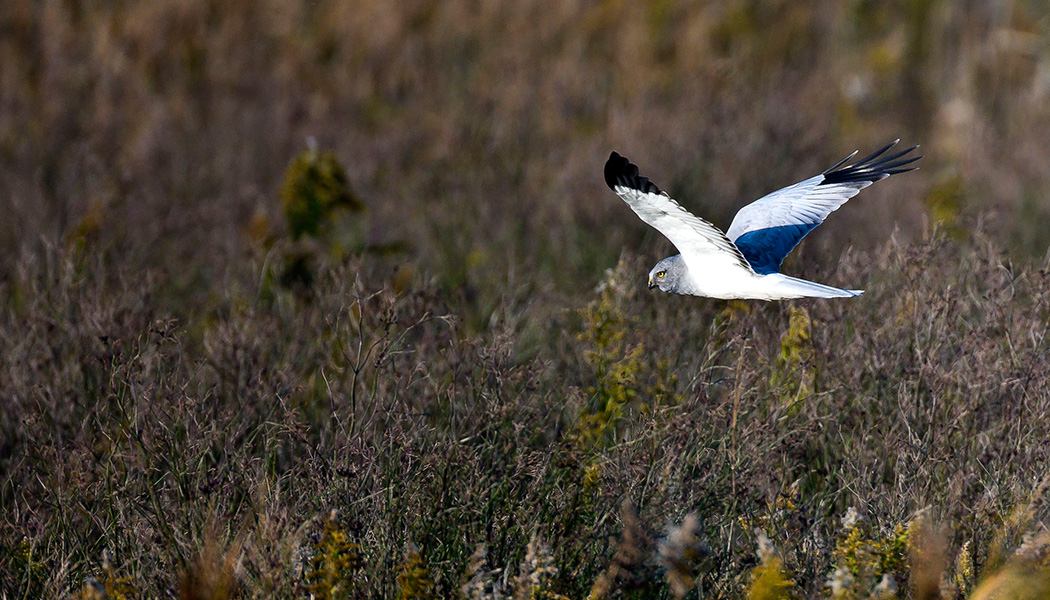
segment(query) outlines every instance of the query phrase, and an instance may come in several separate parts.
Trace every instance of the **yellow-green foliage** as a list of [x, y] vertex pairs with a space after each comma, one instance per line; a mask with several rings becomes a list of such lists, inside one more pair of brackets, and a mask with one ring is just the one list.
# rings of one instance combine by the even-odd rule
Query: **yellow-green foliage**
[[756, 566], [752, 573], [752, 579], [747, 596], [750, 600], [778, 600], [791, 598], [794, 587], [793, 581], [785, 574], [780, 560], [774, 557]]
[[113, 565], [108, 552], [104, 555], [100, 579], [91, 579], [85, 583], [77, 597], [82, 599], [95, 598], [107, 598], [111, 600], [131, 600], [140, 596], [133, 583], [133, 579], [129, 577], [123, 577], [119, 575]]
[[955, 238], [960, 237], [965, 231], [958, 227], [963, 201], [963, 184], [959, 177], [955, 174], [940, 180], [931, 188], [926, 200], [929, 213], [933, 221], [948, 231]]
[[623, 263], [615, 270], [608, 273], [599, 290], [599, 295], [582, 310], [584, 321], [584, 330], [578, 337], [588, 345], [584, 355], [594, 373], [594, 384], [585, 390], [590, 399], [588, 410], [582, 415], [578, 425], [581, 442], [588, 446], [608, 437], [614, 430], [616, 425], [623, 417], [626, 406], [637, 396], [637, 376], [642, 366], [643, 347], [640, 343], [632, 346], [625, 341], [628, 325], [622, 306], [624, 292], [621, 287]]
[[334, 513], [323, 522], [322, 534], [313, 547], [314, 554], [310, 561], [311, 570], [306, 574], [307, 589], [315, 598], [333, 599], [345, 592], [353, 581], [355, 572], [362, 566], [358, 545], [349, 542], [346, 533], [339, 524]]
[[851, 508], [843, 519], [843, 533], [836, 544], [833, 554], [834, 563], [837, 567], [827, 582], [835, 598], [865, 598], [875, 594], [886, 574], [892, 578], [896, 573], [904, 573], [907, 569], [912, 529], [903, 525], [896, 526], [892, 532], [884, 536], [879, 536], [868, 522]]
[[751, 580], [746, 597], [750, 600], [785, 600], [791, 598], [795, 585], [793, 581], [787, 574], [780, 559], [777, 555], [771, 542], [764, 532], [758, 531], [759, 536], [758, 547], [758, 552], [761, 562], [751, 571]]
[[1012, 563], [981, 583], [970, 598], [970, 600], [1044, 600], [1050, 597], [1050, 568], [1043, 566], [1038, 566], [1016, 563]]
[[397, 579], [399, 600], [423, 600], [434, 598], [434, 585], [429, 572], [415, 544], [410, 544], [403, 563], [400, 565]]
[[970, 546], [970, 541], [966, 541], [962, 546], [957, 553], [953, 571], [952, 582], [956, 589], [961, 593], [967, 593], [973, 585], [975, 572], [973, 558]]
[[35, 546], [24, 536], [11, 554], [11, 570], [18, 578], [24, 587], [25, 594], [27, 598], [48, 575], [46, 565], [41, 561]]
[[756, 530], [769, 533], [778, 539], [783, 539], [796, 534], [791, 528], [794, 513], [797, 509], [797, 502], [799, 498], [800, 488], [797, 481], [780, 491], [774, 499], [767, 501], [766, 511], [752, 517], [740, 516], [739, 523], [747, 530]]
[[1029, 497], [1017, 503], [1004, 517], [993, 538], [984, 565], [985, 569], [997, 569], [1005, 565], [1010, 559], [1014, 549], [1026, 542], [1026, 538], [1037, 525], [1037, 512], [1044, 502], [1050, 486], [1050, 474], [1043, 477], [1039, 484], [1033, 489]]
[[789, 325], [781, 340], [781, 354], [771, 375], [770, 382], [773, 389], [783, 389], [783, 398], [785, 402], [791, 403], [810, 395], [816, 391], [815, 353], [811, 337], [812, 321], [806, 308], [791, 306], [789, 310]]
[[[289, 249], [284, 259], [285, 264], [279, 280], [286, 287], [310, 287], [313, 281], [316, 258], [328, 255], [337, 256], [348, 248], [352, 239], [361, 237], [358, 233], [346, 230], [347, 221], [340, 219], [341, 214], [362, 212], [366, 207], [351, 190], [345, 171], [333, 152], [310, 148], [293, 160], [286, 171], [280, 194], [282, 206], [291, 239], [308, 241]], [[265, 244], [269, 239], [269, 227], [264, 218], [258, 217], [250, 225], [249, 235]]]
[[352, 192], [344, 169], [333, 152], [310, 149], [293, 160], [286, 171], [281, 192], [281, 201], [292, 239], [298, 239], [303, 236], [317, 237], [338, 208], [353, 212], [362, 212], [365, 206]]

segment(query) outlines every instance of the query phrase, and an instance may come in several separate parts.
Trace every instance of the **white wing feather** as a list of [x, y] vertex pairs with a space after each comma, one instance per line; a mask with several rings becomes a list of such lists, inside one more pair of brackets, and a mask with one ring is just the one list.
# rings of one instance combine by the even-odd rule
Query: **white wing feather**
[[672, 242], [689, 265], [703, 265], [709, 268], [725, 267], [753, 272], [749, 264], [739, 250], [722, 231], [709, 222], [692, 214], [651, 183], [648, 179], [638, 175], [637, 167], [614, 152], [606, 166], [606, 179], [611, 189], [645, 222], [659, 231]]

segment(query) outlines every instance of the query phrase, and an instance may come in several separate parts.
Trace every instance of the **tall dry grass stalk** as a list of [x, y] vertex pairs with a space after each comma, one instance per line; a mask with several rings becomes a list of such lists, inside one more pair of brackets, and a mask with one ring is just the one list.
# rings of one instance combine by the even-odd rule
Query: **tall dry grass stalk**
[[652, 559], [653, 539], [637, 515], [636, 510], [630, 502], [625, 501], [621, 510], [622, 532], [614, 547], [614, 553], [608, 566], [591, 587], [589, 598], [600, 599], [609, 597], [616, 590], [630, 590], [646, 583]]
[[242, 569], [242, 559], [243, 543], [238, 541], [226, 547], [217, 540], [214, 535], [209, 535], [200, 550], [188, 565], [181, 577], [178, 593], [180, 600], [227, 600], [239, 597], [240, 581], [243, 576]]

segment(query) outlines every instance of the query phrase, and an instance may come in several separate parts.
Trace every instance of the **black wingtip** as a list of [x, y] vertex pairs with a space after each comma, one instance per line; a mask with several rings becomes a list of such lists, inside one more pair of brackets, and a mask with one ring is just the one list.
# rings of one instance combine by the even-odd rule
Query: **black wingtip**
[[855, 152], [823, 173], [825, 177], [823, 184], [831, 184], [857, 182], [874, 182], [896, 174], [908, 172], [918, 167], [902, 168], [923, 158], [922, 156], [906, 157], [912, 152], [917, 149], [918, 145], [887, 155], [888, 151], [896, 146], [901, 141], [897, 139], [881, 148], [850, 165], [844, 166], [856, 153]]
[[631, 188], [642, 192], [658, 194], [662, 192], [647, 178], [640, 175], [638, 168], [626, 158], [613, 151], [605, 165], [604, 174], [606, 183], [613, 191], [618, 186]]
[[604, 174], [605, 180], [610, 189], [614, 189], [617, 181], [618, 174], [622, 172], [629, 161], [614, 151], [613, 151], [606, 163], [604, 169]]

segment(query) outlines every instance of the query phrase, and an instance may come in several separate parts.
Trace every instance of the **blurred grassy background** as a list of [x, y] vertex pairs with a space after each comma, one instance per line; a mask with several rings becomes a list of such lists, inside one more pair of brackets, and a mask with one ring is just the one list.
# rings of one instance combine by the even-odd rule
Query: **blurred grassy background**
[[[858, 1], [578, 2], [178, 0], [135, 1], [7, 0], [0, 5], [0, 424], [0, 590], [11, 597], [107, 595], [413, 597], [489, 594], [654, 597], [848, 593], [866, 598], [888, 581], [914, 597], [981, 597], [980, 576], [1002, 585], [1020, 571], [1045, 584], [1045, 472], [1050, 392], [1044, 339], [1050, 307], [1043, 264], [1050, 238], [1050, 19], [1042, 2]], [[606, 188], [600, 171], [611, 149], [625, 154], [687, 207], [725, 227], [740, 205], [898, 137], [923, 146], [921, 168], [868, 189], [809, 237], [784, 266], [790, 273], [872, 291], [855, 303], [734, 304], [650, 295], [642, 288], [649, 265], [672, 251]], [[753, 554], [757, 527], [779, 548]], [[945, 531], [924, 535], [925, 506]], [[868, 518], [839, 522], [856, 505]]]
[[0, 271], [8, 279], [17, 257], [47, 241], [87, 235], [112, 264], [161, 269], [181, 294], [226, 285], [252, 246], [248, 229], [254, 215], [279, 222], [277, 195], [284, 169], [312, 138], [335, 153], [366, 205], [368, 240], [411, 242], [408, 259], [454, 286], [471, 286], [489, 310], [508, 287], [536, 286], [574, 293], [593, 285], [625, 246], [663, 254], [667, 245], [638, 222], [602, 188], [600, 168], [612, 148], [634, 158], [652, 178], [724, 227], [741, 204], [824, 169], [845, 154], [899, 137], [924, 146], [924, 170], [865, 193], [811, 238], [803, 248], [872, 247], [896, 229], [909, 240], [928, 222], [986, 215], [1000, 240], [1023, 255], [1042, 258], [1050, 236], [1039, 224], [1048, 212], [1050, 137], [1050, 50], [1044, 6], [1040, 2], [960, 3], [943, 1], [849, 2], [807, 7], [790, 2], [517, 2], [513, 3], [324, 1], [163, 1], [153, 2], [6, 2], [0, 13], [0, 150]]

